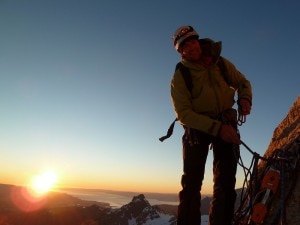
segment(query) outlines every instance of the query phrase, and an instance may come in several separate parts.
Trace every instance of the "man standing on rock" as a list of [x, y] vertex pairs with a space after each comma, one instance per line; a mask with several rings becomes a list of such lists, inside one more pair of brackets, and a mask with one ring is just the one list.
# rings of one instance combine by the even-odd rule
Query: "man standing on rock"
[[[181, 56], [181, 66], [175, 72], [171, 82], [171, 95], [176, 117], [183, 126], [185, 130], [183, 137], [183, 173], [181, 182], [182, 188], [179, 194], [180, 202], [178, 209], [177, 225], [197, 225], [201, 224], [201, 214], [200, 210], [201, 202], [201, 194], [200, 194], [209, 147], [213, 148], [213, 154], [214, 158], [213, 165], [214, 180], [213, 195], [209, 218], [209, 225], [231, 225], [233, 217], [236, 194], [235, 189], [237, 164], [239, 156], [239, 144], [241, 143], [237, 130], [238, 117], [240, 122], [244, 122], [246, 115], [250, 114], [252, 102], [252, 91], [250, 82], [235, 67], [230, 61], [220, 56], [221, 50], [221, 42], [215, 42], [209, 39], [199, 39], [198, 33], [190, 26], [182, 26], [176, 30], [173, 39], [175, 48]], [[234, 96], [237, 91], [237, 96], [238, 112], [232, 108], [235, 102]]]

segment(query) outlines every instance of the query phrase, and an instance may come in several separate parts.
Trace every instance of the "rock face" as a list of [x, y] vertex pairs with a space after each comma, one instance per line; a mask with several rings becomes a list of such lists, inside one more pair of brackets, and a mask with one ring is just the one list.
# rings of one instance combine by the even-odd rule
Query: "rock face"
[[266, 152], [264, 156], [268, 156], [276, 149], [283, 148], [289, 144], [298, 137], [299, 137], [300, 133], [300, 96], [299, 96], [290, 109], [287, 115], [277, 127], [274, 131], [272, 139]]
[[[290, 158], [284, 161], [285, 165], [289, 163], [286, 167], [293, 167], [293, 171], [286, 171], [283, 176], [281, 172], [281, 181], [284, 181], [284, 185], [279, 187], [279, 191], [273, 199], [267, 216], [264, 222], [265, 225], [274, 225], [281, 224], [281, 220], [284, 219], [286, 225], [293, 225], [300, 224], [300, 213], [299, 215], [300, 207], [300, 146], [299, 148], [300, 140], [300, 95], [290, 109], [287, 115], [274, 131], [271, 141], [267, 150], [264, 155], [264, 158], [268, 158], [278, 150], [284, 150]], [[267, 164], [265, 161], [261, 161], [258, 168], [260, 172], [264, 170]], [[283, 205], [282, 196], [286, 197]], [[284, 209], [284, 211], [280, 211], [280, 209]]]
[[283, 225], [300, 225], [300, 138], [300, 96], [299, 96], [290, 109], [287, 115], [281, 122], [274, 131], [273, 135], [268, 148], [263, 156], [253, 155], [254, 162], [250, 174], [249, 179], [246, 183], [246, 187], [241, 190], [234, 221], [236, 225]]

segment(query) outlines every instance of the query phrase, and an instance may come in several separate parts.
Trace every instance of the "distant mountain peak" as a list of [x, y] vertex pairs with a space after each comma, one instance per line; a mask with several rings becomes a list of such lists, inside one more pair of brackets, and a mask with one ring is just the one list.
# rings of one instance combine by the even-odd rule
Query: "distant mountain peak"
[[135, 220], [137, 225], [142, 224], [144, 224], [148, 219], [152, 220], [161, 216], [159, 214], [154, 207], [153, 208], [143, 194], [141, 194], [137, 196], [134, 196], [131, 202], [121, 207], [117, 213], [121, 214], [123, 219], [128, 221], [129, 220]]
[[138, 196], [134, 196], [132, 199], [131, 203], [134, 204], [139, 204], [140, 202], [150, 205], [150, 204], [144, 195], [145, 194], [139, 194]]

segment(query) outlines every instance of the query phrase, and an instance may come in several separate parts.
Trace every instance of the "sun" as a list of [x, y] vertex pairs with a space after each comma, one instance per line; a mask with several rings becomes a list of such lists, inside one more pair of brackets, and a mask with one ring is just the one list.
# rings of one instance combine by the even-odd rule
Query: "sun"
[[38, 195], [43, 195], [47, 193], [53, 189], [58, 179], [58, 178], [57, 174], [53, 171], [48, 170], [50, 171], [46, 171], [38, 175], [33, 178], [30, 186], [33, 191]]

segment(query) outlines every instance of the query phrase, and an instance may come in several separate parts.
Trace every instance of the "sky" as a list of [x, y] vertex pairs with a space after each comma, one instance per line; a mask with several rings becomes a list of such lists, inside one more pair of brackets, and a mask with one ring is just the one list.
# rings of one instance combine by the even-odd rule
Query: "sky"
[[[275, 128], [285, 117], [290, 108], [299, 95], [300, 74], [299, 59], [300, 45], [299, 14], [300, 2], [295, 0], [287, 1], [274, 0], [258, 1], [194, 1], [154, 0], [150, 1], [82, 0], [0, 0], [0, 144], [0, 183], [24, 185], [34, 176], [48, 170], [56, 171], [58, 177], [57, 186], [147, 192], [176, 193], [180, 191], [180, 179], [182, 172], [182, 152], [181, 137], [183, 133], [182, 127], [177, 123], [172, 137], [162, 143], [157, 139], [165, 134], [170, 124], [175, 118], [170, 96], [170, 82], [176, 64], [181, 58], [172, 45], [172, 35], [179, 26], [192, 25], [203, 39], [208, 37], [216, 41], [222, 41], [222, 55], [231, 61], [253, 84], [253, 106], [245, 124], [240, 127], [241, 138], [253, 151], [263, 155], [269, 144]], [[212, 193], [212, 152], [210, 151], [207, 161], [203, 193]], [[241, 155], [246, 167], [252, 158], [248, 150], [241, 146]], [[239, 167], [237, 177], [239, 187], [245, 177]]]

